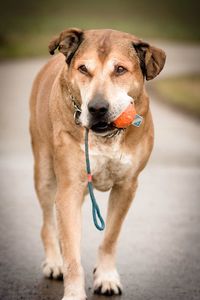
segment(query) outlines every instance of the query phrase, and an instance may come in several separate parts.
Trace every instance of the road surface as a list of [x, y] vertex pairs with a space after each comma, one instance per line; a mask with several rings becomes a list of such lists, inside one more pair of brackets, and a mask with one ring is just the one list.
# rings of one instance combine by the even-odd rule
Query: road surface
[[[152, 93], [151, 105], [154, 117], [156, 141], [153, 154], [147, 167], [140, 176], [140, 183], [136, 198], [124, 224], [118, 250], [118, 268], [124, 288], [124, 295], [113, 299], [128, 300], [200, 300], [200, 167], [200, 122], [165, 106], [161, 101], [157, 101]], [[33, 78], [45, 60], [34, 59], [30, 60], [2, 62], [0, 66], [1, 113], [0, 122], [0, 164], [1, 172], [0, 191], [1, 195], [0, 212], [0, 300], [60, 300], [63, 293], [63, 283], [43, 278], [40, 265], [44, 255], [40, 239], [41, 213], [33, 188], [32, 171], [33, 163], [29, 140], [28, 127], [28, 99]], [[97, 231], [93, 225], [89, 198], [86, 198], [83, 210], [83, 224], [82, 257], [86, 275], [87, 294], [89, 300], [108, 299], [105, 297], [92, 295], [92, 271], [96, 256], [97, 247], [102, 237], [102, 233]], [[191, 64], [185, 59], [184, 70], [180, 60], [182, 46], [177, 49], [168, 47], [168, 64], [164, 76], [181, 73], [186, 69], [189, 71], [196, 70], [195, 58], [186, 51], [183, 57], [191, 58]], [[104, 217], [108, 194], [95, 192]], [[190, 52], [195, 54], [199, 60], [199, 51]]]

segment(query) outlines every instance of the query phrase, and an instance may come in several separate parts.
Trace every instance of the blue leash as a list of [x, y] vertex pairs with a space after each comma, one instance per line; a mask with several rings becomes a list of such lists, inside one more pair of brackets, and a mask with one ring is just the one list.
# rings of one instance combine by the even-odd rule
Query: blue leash
[[[105, 223], [101, 215], [101, 213], [95, 197], [94, 195], [93, 188], [91, 170], [90, 165], [89, 154], [88, 137], [89, 133], [89, 129], [86, 128], [85, 131], [85, 150], [86, 164], [86, 168], [88, 179], [88, 188], [92, 204], [92, 208], [93, 220], [94, 224], [98, 230], [102, 231], [105, 227]], [[139, 115], [136, 115], [134, 120], [132, 123], [133, 126], [140, 127], [140, 126], [143, 121], [143, 117]]]
[[87, 129], [85, 129], [85, 147], [86, 165], [86, 169], [88, 177], [88, 188], [92, 204], [92, 208], [93, 220], [94, 224], [98, 230], [102, 231], [105, 227], [105, 223], [101, 215], [101, 213], [95, 197], [94, 195], [93, 188], [91, 170], [90, 166], [89, 153], [88, 140], [89, 130]]

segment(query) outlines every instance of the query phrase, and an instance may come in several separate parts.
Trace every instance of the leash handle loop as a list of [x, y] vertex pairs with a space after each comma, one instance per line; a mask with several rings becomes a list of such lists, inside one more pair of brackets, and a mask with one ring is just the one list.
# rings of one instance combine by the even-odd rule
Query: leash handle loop
[[90, 196], [92, 203], [92, 211], [94, 224], [98, 230], [102, 231], [103, 229], [104, 231], [105, 225], [104, 221], [101, 215], [101, 213], [99, 207], [97, 203], [94, 195], [92, 182], [88, 182], [88, 187], [90, 195]]
[[98, 230], [102, 231], [105, 227], [105, 224], [103, 218], [102, 218], [100, 210], [95, 197], [93, 190], [92, 178], [90, 165], [89, 154], [88, 137], [89, 131], [87, 128], [85, 131], [85, 147], [86, 165], [86, 169], [88, 177], [88, 188], [92, 204], [92, 208], [93, 220], [94, 224]]

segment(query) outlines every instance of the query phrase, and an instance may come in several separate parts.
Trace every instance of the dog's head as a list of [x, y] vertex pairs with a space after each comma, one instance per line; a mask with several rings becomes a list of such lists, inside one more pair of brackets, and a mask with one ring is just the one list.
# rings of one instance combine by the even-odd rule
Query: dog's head
[[93, 30], [83, 31], [79, 29], [73, 28], [62, 32], [59, 37], [53, 39], [49, 46], [49, 52], [53, 55], [56, 48], [65, 55], [68, 66], [66, 77], [66, 81], [70, 81], [71, 92], [80, 95], [78, 100], [81, 105], [81, 111], [80, 119], [82, 126], [90, 128], [95, 132], [103, 135], [114, 129], [112, 122], [131, 103], [138, 99], [143, 91], [144, 83], [144, 79], [150, 80], [157, 76], [163, 68], [166, 57], [164, 51], [140, 40], [134, 36], [129, 34], [112, 30]]

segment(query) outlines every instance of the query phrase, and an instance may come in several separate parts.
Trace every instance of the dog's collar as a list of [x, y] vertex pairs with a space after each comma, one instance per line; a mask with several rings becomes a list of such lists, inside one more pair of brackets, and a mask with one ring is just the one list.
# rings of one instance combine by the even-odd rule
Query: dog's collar
[[78, 125], [80, 125], [79, 117], [81, 113], [82, 109], [81, 111], [81, 107], [78, 101], [75, 96], [71, 93], [70, 89], [68, 87], [68, 93], [74, 109], [74, 114], [73, 114], [75, 122]]

